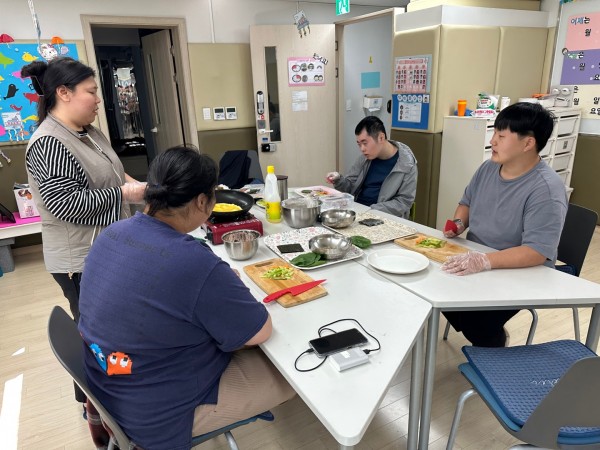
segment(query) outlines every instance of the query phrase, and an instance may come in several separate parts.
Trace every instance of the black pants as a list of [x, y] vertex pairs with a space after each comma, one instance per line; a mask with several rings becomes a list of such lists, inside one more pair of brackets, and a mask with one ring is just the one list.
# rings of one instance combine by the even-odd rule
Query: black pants
[[[71, 312], [76, 323], [79, 321], [79, 297], [80, 289], [81, 273], [75, 273], [70, 276], [68, 273], [51, 273], [52, 276], [61, 288], [66, 299], [68, 300]], [[81, 389], [74, 383], [75, 397], [76, 401], [83, 403], [85, 403], [87, 398]]]
[[484, 311], [461, 311], [443, 312], [444, 315], [456, 331], [462, 332], [466, 339], [476, 346], [487, 347], [501, 347], [505, 346], [506, 340], [506, 335], [504, 330], [504, 326], [507, 321], [519, 312], [519, 310], [488, 310]]

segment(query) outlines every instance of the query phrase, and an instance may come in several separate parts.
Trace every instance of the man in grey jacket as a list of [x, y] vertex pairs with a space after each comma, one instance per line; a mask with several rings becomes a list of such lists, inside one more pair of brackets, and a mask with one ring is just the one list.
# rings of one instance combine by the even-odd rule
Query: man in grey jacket
[[327, 181], [333, 184], [336, 189], [354, 195], [356, 202], [369, 206], [373, 209], [383, 211], [404, 218], [408, 218], [410, 210], [415, 198], [417, 179], [417, 162], [410, 148], [404, 144], [396, 141], [388, 140], [384, 125], [380, 119], [374, 116], [368, 116], [361, 120], [355, 128], [358, 146], [362, 154], [356, 161], [345, 176], [335, 172], [328, 173], [326, 177]]

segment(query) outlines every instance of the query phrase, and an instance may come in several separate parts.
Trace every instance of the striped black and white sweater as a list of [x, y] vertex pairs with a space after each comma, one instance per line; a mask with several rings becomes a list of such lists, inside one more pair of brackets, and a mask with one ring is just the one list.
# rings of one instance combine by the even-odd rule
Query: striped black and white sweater
[[39, 191], [43, 201], [50, 212], [59, 219], [76, 224], [106, 226], [120, 219], [121, 193], [119, 186], [100, 189], [90, 189], [85, 172], [78, 161], [58, 139], [52, 136], [44, 136], [34, 142], [27, 154], [26, 159], [27, 169], [39, 186]]

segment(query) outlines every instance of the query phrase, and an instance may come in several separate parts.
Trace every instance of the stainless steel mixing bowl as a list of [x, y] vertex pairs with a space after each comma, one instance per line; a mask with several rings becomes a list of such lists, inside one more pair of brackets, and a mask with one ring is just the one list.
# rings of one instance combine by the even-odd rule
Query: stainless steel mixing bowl
[[260, 234], [258, 231], [252, 230], [235, 230], [223, 234], [222, 239], [227, 253], [232, 260], [245, 260], [251, 258], [257, 252]]
[[328, 260], [336, 260], [344, 257], [350, 249], [352, 245], [351, 240], [347, 237], [337, 234], [323, 234], [314, 237], [309, 240], [309, 247], [312, 252], [321, 254]]
[[355, 211], [342, 209], [332, 209], [324, 211], [320, 214], [320, 218], [323, 225], [333, 228], [345, 228], [351, 225], [355, 221], [356, 217]]

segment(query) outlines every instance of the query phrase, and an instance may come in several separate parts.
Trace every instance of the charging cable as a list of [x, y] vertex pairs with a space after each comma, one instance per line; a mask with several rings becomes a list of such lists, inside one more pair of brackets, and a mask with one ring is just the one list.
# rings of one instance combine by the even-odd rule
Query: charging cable
[[320, 327], [318, 331], [319, 337], [322, 337], [322, 332], [326, 330], [335, 333], [337, 332], [327, 327], [334, 324], [344, 321], [351, 321], [357, 324], [361, 329], [365, 333], [377, 343], [377, 348], [371, 349], [362, 349], [363, 352], [368, 355], [372, 352], [381, 350], [381, 345], [378, 339], [374, 336], [368, 332], [366, 330], [358, 320], [350, 318], [345, 319], [339, 319], [335, 321], [331, 322]]
[[[378, 339], [367, 331], [360, 322], [355, 319], [349, 318], [344, 319], [339, 319], [335, 321], [329, 323], [322, 326], [318, 329], [318, 333], [319, 337], [323, 337], [323, 332], [328, 331], [334, 334], [338, 332], [328, 327], [334, 324], [345, 321], [351, 321], [357, 324], [361, 329], [365, 333], [377, 343], [377, 347], [373, 349], [362, 349], [363, 352], [368, 355], [372, 352], [381, 350], [381, 345]], [[314, 370], [318, 368], [324, 364], [328, 357], [329, 356], [325, 356], [321, 362], [317, 365], [313, 367], [306, 369], [302, 369], [298, 367], [298, 362], [301, 358], [303, 356], [307, 354], [314, 353], [314, 349], [310, 348], [301, 353], [295, 360], [294, 365], [295, 369], [300, 372], [309, 372]]]

